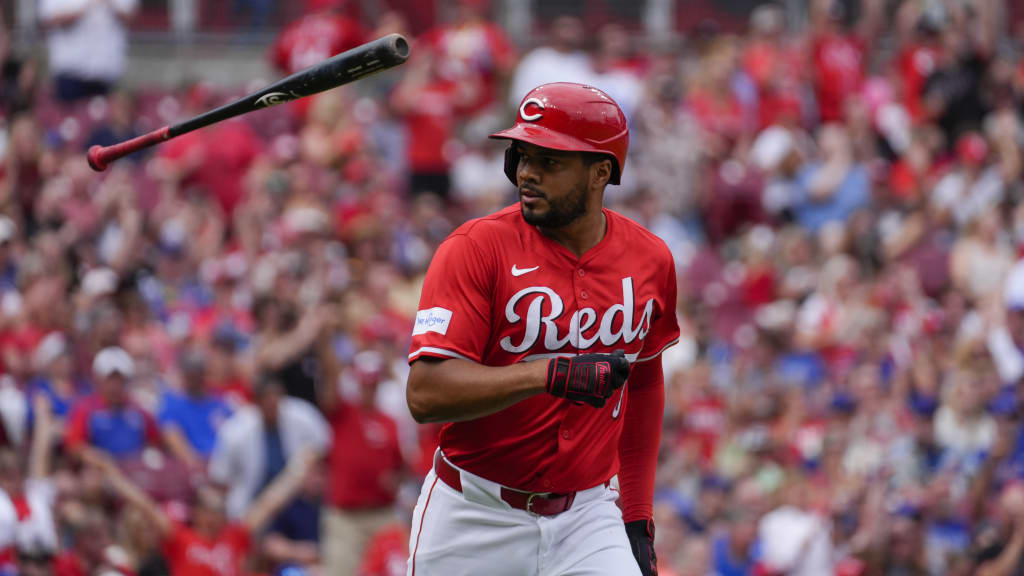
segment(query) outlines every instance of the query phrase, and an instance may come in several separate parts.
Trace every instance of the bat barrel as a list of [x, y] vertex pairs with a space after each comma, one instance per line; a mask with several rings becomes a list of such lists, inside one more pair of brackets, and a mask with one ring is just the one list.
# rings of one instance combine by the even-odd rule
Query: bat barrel
[[282, 79], [261, 90], [181, 123], [171, 126], [170, 133], [172, 137], [248, 112], [273, 106], [322, 92], [396, 66], [405, 62], [411, 53], [408, 41], [401, 34], [390, 34], [337, 55]]

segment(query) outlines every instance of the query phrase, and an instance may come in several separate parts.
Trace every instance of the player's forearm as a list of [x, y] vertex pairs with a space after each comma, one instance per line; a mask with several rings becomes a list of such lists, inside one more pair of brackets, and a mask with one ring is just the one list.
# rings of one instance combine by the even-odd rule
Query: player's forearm
[[652, 518], [655, 474], [660, 443], [665, 397], [661, 359], [655, 359], [634, 365], [633, 372], [628, 382], [629, 393], [619, 450], [620, 462], [619, 479], [623, 517], [625, 522]]
[[547, 361], [524, 362], [502, 367], [491, 367], [460, 359], [443, 360], [421, 359], [413, 364], [410, 371], [407, 388], [407, 401], [411, 414], [417, 422], [447, 422], [469, 420], [492, 414], [534, 395], [544, 392], [547, 378]]

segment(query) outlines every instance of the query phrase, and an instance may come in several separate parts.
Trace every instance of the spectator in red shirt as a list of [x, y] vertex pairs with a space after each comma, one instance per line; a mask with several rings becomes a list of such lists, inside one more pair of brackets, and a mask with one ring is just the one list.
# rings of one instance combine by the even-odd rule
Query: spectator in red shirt
[[364, 556], [358, 572], [358, 576], [402, 576], [406, 574], [409, 555], [410, 522], [396, 522], [375, 533], [366, 548]]
[[926, 116], [923, 98], [926, 80], [938, 68], [941, 57], [941, 24], [933, 18], [921, 16], [912, 31], [910, 38], [905, 41], [898, 54], [895, 61], [901, 82], [902, 95], [903, 101], [912, 117], [916, 121], [924, 120]]
[[288, 25], [277, 37], [270, 51], [270, 59], [275, 68], [285, 74], [292, 74], [361, 44], [366, 40], [366, 35], [358, 21], [345, 15], [344, 10], [346, 2], [342, 0], [333, 0]]
[[[370, 39], [357, 20], [345, 14], [345, 0], [327, 0], [311, 7], [304, 16], [286, 26], [277, 37], [269, 52], [269, 59], [274, 68], [284, 74], [289, 75], [311, 66], [363, 43]], [[306, 118], [314, 99], [310, 98], [303, 98], [287, 105], [296, 118]]]
[[445, 77], [439, 72], [442, 62], [437, 53], [425, 47], [409, 62], [407, 72], [392, 94], [391, 103], [395, 112], [405, 120], [407, 147], [407, 161], [409, 173], [409, 192], [414, 195], [430, 193], [443, 198], [448, 198], [450, 184], [449, 171], [453, 154], [452, 143], [455, 134], [456, 118], [478, 99], [479, 84], [468, 77], [457, 83]]
[[457, 0], [455, 16], [451, 23], [428, 32], [423, 39], [436, 53], [443, 66], [441, 72], [445, 78], [455, 82], [480, 82], [480, 88], [473, 102], [467, 104], [467, 113], [477, 113], [490, 107], [499, 101], [498, 91], [508, 79], [516, 63], [516, 52], [502, 28], [486, 19], [487, 2], [483, 0]]
[[[250, 166], [262, 151], [262, 143], [249, 124], [242, 120], [235, 119], [184, 135], [169, 142], [158, 151], [162, 166], [160, 172], [161, 178], [167, 183], [183, 190], [193, 187], [217, 201], [226, 216], [230, 218], [235, 208], [245, 196], [243, 179]], [[221, 98], [207, 87], [197, 84], [189, 89], [184, 99], [188, 104], [183, 115], [187, 116], [205, 111], [223, 103]]]
[[875, 0], [863, 0], [861, 8], [863, 13], [854, 31], [846, 30], [843, 25], [845, 14], [841, 3], [836, 0], [818, 0], [812, 6], [813, 31], [811, 41], [812, 80], [817, 100], [820, 120], [824, 123], [839, 121], [843, 119], [846, 98], [858, 91], [864, 82], [866, 61], [866, 45], [871, 39], [878, 20], [879, 1]]
[[244, 336], [231, 327], [227, 326], [214, 330], [208, 350], [206, 373], [211, 390], [221, 395], [228, 403], [236, 406], [250, 402], [253, 398], [251, 383], [243, 374], [236, 356], [239, 345]]
[[787, 42], [784, 27], [784, 15], [781, 7], [773, 4], [763, 4], [753, 11], [750, 18], [751, 39], [746, 45], [742, 58], [743, 69], [756, 86], [758, 99], [758, 127], [762, 128], [775, 124], [793, 123], [800, 120], [801, 110], [801, 71], [796, 52]]
[[721, 158], [731, 150], [733, 143], [752, 128], [749, 124], [744, 104], [736, 92], [732, 82], [737, 63], [738, 49], [736, 40], [731, 37], [722, 37], [712, 42], [702, 56], [686, 96], [685, 104], [703, 132], [702, 137], [705, 152], [709, 157]]
[[111, 486], [120, 497], [143, 512], [160, 534], [172, 576], [239, 576], [246, 574], [244, 562], [253, 544], [252, 540], [267, 524], [295, 495], [316, 459], [310, 452], [301, 452], [288, 462], [287, 466], [252, 504], [239, 523], [229, 523], [226, 517], [224, 493], [210, 484], [197, 489], [196, 502], [191, 511], [192, 526], [188, 527], [174, 522], [160, 506], [121, 473], [113, 460], [98, 457], [92, 462], [106, 477]]
[[321, 388], [320, 406], [332, 428], [333, 440], [329, 459], [330, 473], [327, 506], [323, 512], [323, 560], [329, 574], [354, 574], [370, 536], [395, 519], [393, 509], [400, 476], [404, 468], [396, 422], [376, 407], [377, 387], [382, 378], [384, 365], [380, 355], [372, 350], [356, 354], [352, 372], [358, 386], [358, 397], [354, 403], [339, 396], [336, 378], [329, 381], [333, 384]]

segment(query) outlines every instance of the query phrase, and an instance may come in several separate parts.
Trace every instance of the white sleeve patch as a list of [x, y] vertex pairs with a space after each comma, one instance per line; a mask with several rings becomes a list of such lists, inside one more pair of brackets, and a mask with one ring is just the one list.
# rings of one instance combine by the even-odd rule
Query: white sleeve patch
[[415, 323], [412, 335], [414, 336], [431, 332], [435, 332], [444, 335], [446, 334], [452, 315], [452, 311], [439, 307], [436, 307], [418, 311], [416, 316]]

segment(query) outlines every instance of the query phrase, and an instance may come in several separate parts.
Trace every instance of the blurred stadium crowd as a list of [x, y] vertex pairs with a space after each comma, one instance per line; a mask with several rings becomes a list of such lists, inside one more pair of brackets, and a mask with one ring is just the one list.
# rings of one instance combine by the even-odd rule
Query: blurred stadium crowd
[[[811, 1], [807, 25], [793, 30], [778, 5], [760, 5], [740, 34], [703, 22], [678, 45], [654, 46], [614, 23], [588, 30], [576, 17], [552, 17], [538, 46], [521, 46], [487, 18], [487, 1], [457, 0], [451, 21], [415, 38], [412, 61], [396, 72], [189, 134], [95, 175], [82, 152], [194, 114], [248, 91], [197, 82], [175, 89], [118, 90], [135, 0], [41, 0], [49, 57], [17, 53], [0, 29], [0, 575], [124, 575], [345, 574], [379, 576], [405, 575], [410, 510], [435, 448], [437, 427], [413, 423], [404, 401], [407, 346], [422, 276], [437, 244], [460, 222], [516, 201], [502, 174], [502, 146], [485, 135], [508, 123], [527, 89], [555, 79], [592, 83], [614, 96], [629, 116], [633, 140], [622, 186], [607, 189], [606, 203], [646, 225], [670, 244], [678, 267], [683, 340], [665, 355], [667, 403], [655, 510], [661, 575], [1024, 575], [1024, 205], [1022, 201], [1024, 64], [994, 39], [1006, 36], [1005, 3], [995, 0]], [[314, 2], [308, 14], [283, 29], [267, 57], [284, 74], [381, 34], [410, 30], [401, 12], [357, 22], [328, 2]], [[97, 66], [82, 61], [97, 39], [112, 41]]]

